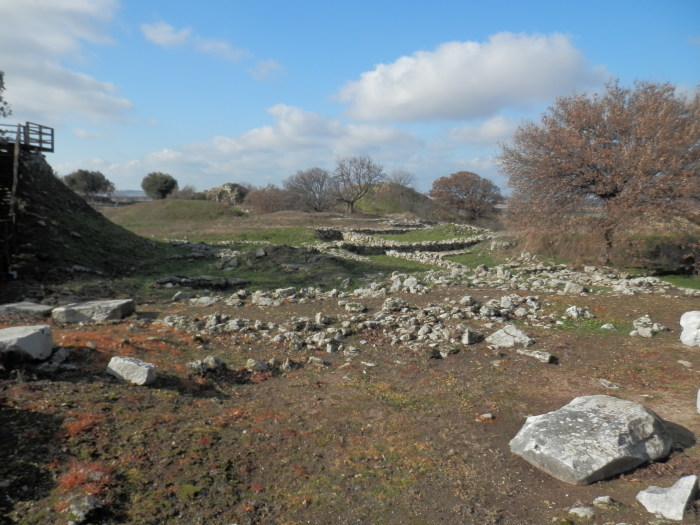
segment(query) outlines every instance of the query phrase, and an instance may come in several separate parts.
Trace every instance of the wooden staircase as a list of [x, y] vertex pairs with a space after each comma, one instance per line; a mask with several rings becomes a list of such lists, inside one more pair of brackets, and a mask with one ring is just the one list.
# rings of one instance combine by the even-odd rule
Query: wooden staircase
[[9, 274], [12, 257], [16, 250], [17, 242], [17, 190], [20, 177], [20, 155], [25, 151], [54, 152], [54, 129], [37, 124], [28, 122], [17, 126], [0, 124], [0, 281], [6, 280]]

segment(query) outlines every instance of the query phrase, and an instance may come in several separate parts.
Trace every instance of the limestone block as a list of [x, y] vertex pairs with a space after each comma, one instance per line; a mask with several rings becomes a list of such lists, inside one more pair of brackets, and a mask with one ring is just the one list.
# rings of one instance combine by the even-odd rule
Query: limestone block
[[146, 385], [152, 383], [156, 378], [156, 369], [155, 365], [131, 357], [113, 356], [108, 365], [107, 373], [130, 383], [137, 385]]
[[1, 305], [0, 306], [0, 317], [11, 317], [34, 318], [41, 318], [48, 317], [52, 311], [53, 307], [26, 301]]
[[700, 346], [700, 311], [690, 311], [683, 314], [680, 319], [680, 324], [682, 328], [680, 339], [683, 344], [689, 346]]
[[527, 347], [535, 343], [535, 341], [526, 334], [513, 325], [508, 325], [492, 334], [485, 339], [487, 343], [497, 347], [512, 347], [519, 345]]
[[46, 359], [51, 356], [53, 344], [52, 339], [51, 327], [47, 325], [29, 326], [13, 327], [0, 330], [0, 355], [7, 354], [17, 354], [23, 358], [38, 360]]
[[92, 301], [80, 303], [74, 303], [53, 309], [52, 316], [56, 321], [66, 323], [93, 322], [100, 322], [110, 320], [119, 320], [131, 314], [135, 311], [134, 301], [130, 299], [116, 300]]
[[646, 462], [664, 458], [671, 451], [672, 439], [663, 421], [655, 414], [637, 403], [605, 395], [577, 397], [562, 408], [546, 414], [528, 417], [526, 423], [510, 443], [511, 451], [556, 478], [577, 485], [586, 485], [630, 470]]
[[672, 486], [667, 488], [663, 488], [655, 486], [650, 486], [637, 494], [636, 498], [650, 513], [659, 514], [665, 518], [675, 520], [682, 520], [686, 508], [693, 499], [697, 491], [697, 475], [689, 475], [681, 478]]

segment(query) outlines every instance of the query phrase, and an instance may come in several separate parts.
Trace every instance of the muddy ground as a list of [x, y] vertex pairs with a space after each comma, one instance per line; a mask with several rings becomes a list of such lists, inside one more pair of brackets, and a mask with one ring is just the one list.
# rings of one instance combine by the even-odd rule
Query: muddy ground
[[[650, 485], [670, 486], [682, 475], [700, 473], [700, 454], [692, 436], [700, 433], [700, 420], [694, 403], [700, 382], [700, 351], [680, 344], [678, 319], [683, 312], [698, 308], [697, 298], [684, 296], [540, 295], [544, 311], [559, 313], [572, 304], [591, 309], [597, 321], [614, 323], [616, 331], [599, 330], [599, 323], [582, 321], [549, 328], [519, 325], [538, 342], [532, 348], [556, 354], [559, 364], [545, 364], [514, 352], [491, 350], [485, 342], [465, 347], [444, 359], [429, 358], [427, 349], [392, 345], [387, 335], [374, 331], [355, 333], [345, 342], [360, 348], [360, 356], [289, 349], [286, 345], [235, 334], [201, 336], [164, 327], [158, 320], [169, 314], [203, 316], [217, 312], [243, 318], [277, 322], [321, 312], [339, 319], [348, 315], [334, 299], [270, 307], [195, 306], [160, 301], [138, 305], [136, 315], [115, 323], [79, 326], [52, 325], [55, 344], [69, 349], [68, 367], [51, 374], [26, 369], [2, 372], [0, 383], [0, 523], [27, 524], [68, 523], [84, 495], [93, 495], [100, 506], [87, 515], [86, 523], [173, 524], [293, 524], [314, 523], [432, 524], [436, 523], [511, 524], [578, 523], [567, 510], [607, 494], [621, 503], [615, 508], [596, 511], [595, 523], [647, 524], [656, 519], [635, 501], [636, 494]], [[557, 409], [576, 396], [605, 393], [640, 402], [674, 425], [679, 443], [667, 461], [644, 466], [617, 478], [581, 487], [560, 482], [510, 453], [508, 443], [524, 423], [525, 417]], [[123, 384], [105, 373], [106, 364], [114, 354], [136, 357], [158, 365], [159, 379], [147, 388]], [[399, 294], [412, 306], [444, 304], [468, 294], [482, 300], [508, 294], [498, 290], [438, 286], [428, 295]], [[250, 373], [242, 369], [247, 359], [289, 358], [304, 364], [311, 354], [321, 358], [326, 366], [305, 365], [287, 373]], [[229, 372], [206, 378], [189, 375], [185, 364], [212, 354], [229, 364]], [[673, 330], [649, 339], [628, 336], [633, 320], [644, 314]], [[371, 315], [381, 308], [382, 298], [364, 300]], [[700, 519], [698, 505], [686, 512], [686, 523]], [[27, 323], [17, 319], [2, 319], [0, 328]], [[468, 323], [488, 333], [497, 330], [477, 321]], [[601, 378], [620, 385], [619, 390], [602, 386]]]

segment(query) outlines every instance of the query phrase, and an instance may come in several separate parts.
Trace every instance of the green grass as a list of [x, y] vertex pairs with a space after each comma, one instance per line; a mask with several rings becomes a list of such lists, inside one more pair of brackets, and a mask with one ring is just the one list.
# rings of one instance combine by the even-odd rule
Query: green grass
[[403, 242], [440, 241], [461, 238], [468, 238], [475, 235], [471, 229], [450, 224], [444, 224], [438, 226], [408, 232], [401, 234], [380, 234], [375, 236], [388, 240]]
[[369, 272], [375, 271], [394, 272], [392, 271], [407, 272], [416, 272], [427, 271], [435, 269], [436, 267], [422, 263], [402, 258], [383, 255], [378, 255], [374, 256], [369, 256], [371, 263], [359, 263], [367, 267]]
[[468, 253], [449, 257], [445, 259], [459, 263], [471, 268], [484, 264], [489, 267], [493, 267], [505, 263], [505, 261], [489, 250], [480, 247], [480, 245], [477, 245], [469, 250]]
[[675, 286], [682, 288], [688, 288], [698, 290], [700, 290], [700, 277], [696, 277], [687, 275], [666, 275], [661, 277], [659, 278]]
[[261, 230], [231, 234], [227, 238], [232, 241], [261, 242], [265, 242], [273, 244], [299, 247], [304, 245], [315, 244], [320, 242], [312, 228], [297, 226], [285, 228]]
[[153, 224], [155, 223], [166, 224], [171, 221], [184, 221], [196, 223], [203, 223], [215, 220], [239, 216], [241, 211], [223, 204], [210, 201], [202, 201], [173, 199], [171, 200], [163, 200], [151, 201], [109, 210], [104, 213], [124, 227], [131, 229]]

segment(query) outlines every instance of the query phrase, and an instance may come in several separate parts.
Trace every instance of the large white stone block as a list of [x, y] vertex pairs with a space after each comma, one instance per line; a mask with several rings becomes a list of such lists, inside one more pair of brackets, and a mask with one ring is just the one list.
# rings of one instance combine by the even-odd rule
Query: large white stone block
[[14, 353], [24, 358], [40, 360], [46, 359], [51, 356], [53, 346], [51, 330], [51, 326], [46, 325], [13, 327], [0, 330], [0, 354]]

